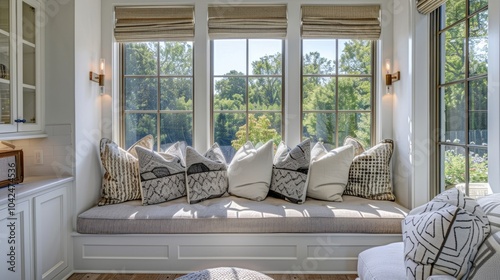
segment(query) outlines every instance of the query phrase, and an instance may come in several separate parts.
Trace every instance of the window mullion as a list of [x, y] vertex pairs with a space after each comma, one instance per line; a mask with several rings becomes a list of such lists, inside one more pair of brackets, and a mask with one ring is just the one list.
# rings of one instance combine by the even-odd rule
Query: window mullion
[[339, 147], [339, 125], [338, 127], [339, 119], [339, 88], [339, 63], [340, 65], [339, 56], [339, 48], [338, 39], [335, 39], [335, 58], [336, 62], [335, 65], [336, 69], [335, 70], [335, 92], [334, 96], [335, 108], [335, 115], [334, 113], [335, 119], [335, 147]]

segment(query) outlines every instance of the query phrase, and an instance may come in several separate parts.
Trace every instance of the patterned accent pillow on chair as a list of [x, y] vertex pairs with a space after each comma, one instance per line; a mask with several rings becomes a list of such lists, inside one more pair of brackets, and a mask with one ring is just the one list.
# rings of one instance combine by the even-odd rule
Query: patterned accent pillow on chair
[[273, 162], [272, 177], [270, 190], [269, 194], [273, 196], [281, 198], [294, 203], [302, 203], [306, 200], [307, 188], [306, 182], [310, 160], [311, 144], [310, 140], [308, 139], [299, 144], [293, 149], [288, 148], [282, 141], [278, 147]]
[[105, 172], [102, 181], [101, 198], [98, 204], [100, 206], [119, 203], [131, 200], [141, 199], [140, 184], [139, 169], [137, 155], [134, 147], [143, 147], [147, 149], [152, 149], [154, 139], [152, 135], [148, 135], [134, 143], [128, 150], [121, 149], [116, 143], [108, 139], [103, 138], [100, 143], [100, 152], [101, 162]]
[[185, 173], [184, 154], [181, 143], [177, 142], [171, 146], [163, 153], [158, 153], [154, 151], [140, 147], [135, 148], [138, 155], [140, 171], [142, 204], [145, 205], [155, 204], [179, 198], [186, 195]]
[[389, 200], [394, 201], [395, 197], [392, 191], [392, 187], [390, 161], [393, 151], [393, 141], [389, 139], [385, 139], [375, 146], [355, 157], [350, 167], [348, 183], [345, 190], [344, 195], [348, 195], [357, 196], [369, 199], [378, 200]]
[[431, 275], [450, 275], [458, 279], [467, 279], [472, 269], [474, 260], [479, 248], [490, 231], [488, 220], [476, 201], [463, 195], [458, 189], [454, 188], [442, 193], [426, 204], [412, 210], [402, 223], [406, 272], [407, 279], [420, 279], [424, 280]]
[[188, 203], [193, 204], [212, 198], [220, 197], [226, 194], [228, 186], [227, 175], [227, 166], [225, 162], [225, 158], [220, 148], [216, 142], [204, 155], [199, 154], [196, 150], [191, 147], [187, 147], [186, 152], [186, 161], [187, 195]]

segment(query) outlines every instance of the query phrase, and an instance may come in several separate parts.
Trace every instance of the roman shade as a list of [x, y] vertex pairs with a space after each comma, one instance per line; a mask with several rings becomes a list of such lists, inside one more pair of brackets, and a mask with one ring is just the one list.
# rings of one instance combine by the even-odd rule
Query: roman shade
[[446, 0], [417, 0], [417, 9], [420, 13], [425, 14], [429, 14], [438, 8], [445, 3], [446, 3]]
[[218, 5], [216, 6], [209, 6], [208, 11], [208, 32], [211, 39], [238, 38], [282, 38], [286, 37], [287, 25], [286, 5], [266, 5], [254, 6], [242, 5], [238, 6], [232, 5]]
[[381, 31], [380, 20], [380, 5], [350, 6], [325, 5], [302, 5], [302, 38], [325, 38], [348, 39], [362, 39], [375, 40], [379, 39]]
[[167, 7], [149, 6], [129, 6], [127, 7], [115, 7], [115, 22], [114, 35], [117, 42], [153, 41], [158, 40], [192, 40], [194, 37], [194, 6], [171, 6]]

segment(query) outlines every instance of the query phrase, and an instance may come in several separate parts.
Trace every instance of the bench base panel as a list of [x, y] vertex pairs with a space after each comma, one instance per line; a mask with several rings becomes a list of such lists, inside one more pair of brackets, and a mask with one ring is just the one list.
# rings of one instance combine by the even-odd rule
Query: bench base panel
[[75, 233], [72, 235], [74, 248], [74, 272], [138, 273], [185, 273], [215, 267], [239, 267], [267, 273], [294, 274], [332, 274], [337, 273], [341, 274], [356, 273], [357, 267], [357, 257], [360, 252], [371, 247], [402, 241], [401, 234], [123, 234], [111, 235], [81, 234]]

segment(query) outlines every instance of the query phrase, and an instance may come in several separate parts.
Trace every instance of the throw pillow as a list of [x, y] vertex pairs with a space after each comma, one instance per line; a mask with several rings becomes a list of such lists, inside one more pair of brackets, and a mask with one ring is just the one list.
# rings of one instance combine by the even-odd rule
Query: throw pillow
[[273, 162], [272, 177], [270, 191], [270, 195], [281, 198], [294, 203], [302, 203], [305, 201], [307, 192], [307, 187], [306, 183], [310, 159], [311, 144], [309, 139], [299, 144], [293, 149], [288, 148], [282, 141], [278, 147]]
[[478, 204], [480, 205], [487, 217], [490, 223], [492, 233], [496, 233], [496, 232], [500, 231], [500, 193], [496, 193], [491, 195], [483, 197], [477, 199]]
[[227, 168], [224, 156], [219, 146], [215, 143], [204, 155], [199, 154], [196, 150], [191, 147], [187, 147], [186, 152], [186, 176], [187, 182], [186, 186], [188, 203], [192, 204], [200, 202], [207, 199], [223, 196], [227, 191], [228, 186], [227, 179]]
[[186, 169], [183, 163], [183, 154], [180, 142], [177, 142], [163, 153], [158, 153], [154, 151], [140, 147], [136, 148], [138, 156], [140, 172], [142, 204], [145, 205], [155, 204], [179, 198], [186, 195], [185, 174]]
[[[451, 189], [444, 192], [428, 203], [412, 210], [404, 220], [402, 224], [406, 270], [407, 279], [425, 279], [431, 275], [450, 275], [458, 279], [467, 279], [473, 265], [474, 259], [479, 248], [489, 231], [488, 222], [483, 212], [477, 203], [461, 194], [458, 189]], [[448, 196], [451, 200], [445, 200]]]
[[136, 157], [135, 147], [143, 147], [147, 149], [152, 149], [154, 139], [152, 135], [148, 135], [134, 143], [128, 150], [121, 149], [116, 143], [108, 139], [103, 138], [100, 143], [100, 152], [101, 162], [105, 172], [102, 181], [101, 198], [98, 204], [99, 206], [119, 203], [131, 200], [141, 199], [139, 171], [138, 160]]
[[228, 168], [228, 179], [229, 185], [228, 192], [233, 195], [253, 200], [260, 201], [265, 199], [268, 193], [272, 174], [273, 156], [273, 141], [271, 140], [257, 149], [253, 146], [251, 142], [248, 142], [239, 149], [234, 156]]
[[380, 200], [389, 200], [394, 201], [395, 197], [393, 194], [392, 187], [390, 161], [393, 151], [393, 140], [385, 139], [375, 146], [355, 157], [350, 167], [348, 182], [344, 194], [347, 195], [357, 196], [369, 199]]
[[361, 154], [365, 151], [363, 146], [359, 140], [355, 138], [348, 136], [344, 139], [344, 141], [343, 145], [345, 146], [350, 145], [354, 147], [354, 156], [357, 156]]
[[474, 261], [474, 267], [470, 275], [469, 279], [497, 279], [500, 274], [500, 231], [490, 235], [483, 243], [480, 247], [478, 252]]
[[343, 146], [330, 151], [327, 150], [321, 142], [316, 143], [311, 151], [311, 159], [308, 176], [307, 177], [307, 196], [315, 199], [340, 202], [343, 201], [342, 196], [348, 181], [349, 169], [354, 156], [354, 150], [352, 146]]

